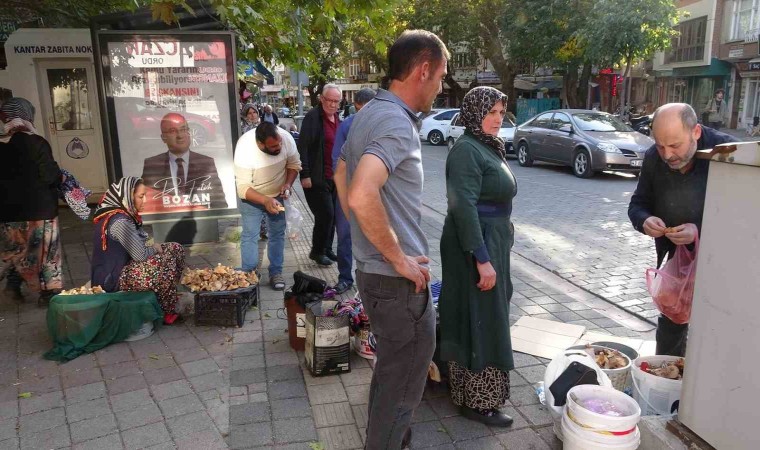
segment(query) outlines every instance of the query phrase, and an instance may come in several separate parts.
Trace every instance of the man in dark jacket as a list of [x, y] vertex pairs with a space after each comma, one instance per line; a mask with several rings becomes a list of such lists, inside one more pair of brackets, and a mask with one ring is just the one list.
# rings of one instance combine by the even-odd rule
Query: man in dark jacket
[[298, 141], [298, 148], [302, 165], [300, 177], [308, 205], [314, 216], [314, 225], [310, 258], [318, 264], [328, 266], [338, 259], [332, 248], [335, 232], [335, 213], [334, 209], [337, 193], [333, 179], [332, 150], [339, 123], [338, 107], [342, 98], [340, 88], [334, 84], [326, 84], [322, 91], [320, 107], [312, 109], [304, 117]]
[[[646, 153], [637, 188], [631, 199], [628, 214], [635, 229], [654, 238], [657, 254], [657, 267], [673, 256], [677, 245], [692, 245], [700, 233], [704, 206], [709, 165], [709, 161], [695, 158], [696, 151], [709, 148], [734, 140], [731, 136], [698, 124], [696, 112], [687, 104], [674, 103], [661, 106], [654, 114], [652, 130], [655, 143]], [[656, 354], [681, 356], [685, 354], [688, 324], [676, 324], [662, 314], [658, 320]]]

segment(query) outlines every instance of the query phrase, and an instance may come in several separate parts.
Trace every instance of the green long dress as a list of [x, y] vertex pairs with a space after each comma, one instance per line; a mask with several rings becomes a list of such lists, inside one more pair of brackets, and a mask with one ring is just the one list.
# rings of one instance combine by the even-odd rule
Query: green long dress
[[[439, 302], [441, 341], [441, 360], [452, 361], [473, 372], [479, 372], [488, 367], [507, 372], [514, 367], [509, 326], [509, 304], [513, 291], [510, 275], [510, 253], [514, 240], [514, 228], [511, 222], [512, 199], [516, 194], [516, 182], [509, 166], [491, 149], [466, 132], [455, 144], [448, 156], [446, 164], [446, 181], [448, 200], [448, 212], [445, 221], [440, 245], [443, 269], [443, 284]], [[473, 254], [484, 242], [497, 275], [494, 289], [483, 292], [476, 286], [479, 276]], [[477, 203], [503, 206], [507, 211], [495, 217], [491, 214], [478, 214]]]

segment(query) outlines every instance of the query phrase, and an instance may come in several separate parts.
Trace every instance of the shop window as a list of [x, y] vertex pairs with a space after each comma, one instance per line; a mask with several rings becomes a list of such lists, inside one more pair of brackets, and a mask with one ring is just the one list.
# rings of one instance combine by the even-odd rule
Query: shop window
[[673, 38], [671, 42], [671, 49], [665, 55], [665, 64], [689, 61], [696, 61], [704, 59], [706, 35], [707, 16], [683, 22], [682, 22], [675, 27], [677, 34]]
[[50, 94], [53, 111], [53, 119], [55, 123], [56, 130], [81, 130], [93, 128], [91, 117], [86, 70], [82, 68], [75, 68], [71, 69], [46, 69], [50, 87]]
[[760, 31], [760, 17], [758, 17], [758, 9], [760, 0], [735, 0], [733, 4], [731, 34], [731, 40], [758, 41], [758, 31]]

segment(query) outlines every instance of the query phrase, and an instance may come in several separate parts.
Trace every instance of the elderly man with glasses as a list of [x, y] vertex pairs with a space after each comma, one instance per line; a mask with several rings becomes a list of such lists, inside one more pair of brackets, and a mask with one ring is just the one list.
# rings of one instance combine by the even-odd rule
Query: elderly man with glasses
[[335, 204], [337, 193], [333, 179], [332, 150], [340, 120], [338, 111], [342, 96], [340, 88], [334, 84], [325, 84], [320, 99], [321, 105], [308, 112], [304, 118], [298, 142], [298, 146], [302, 167], [300, 178], [308, 205], [314, 216], [314, 225], [310, 258], [319, 265], [328, 266], [338, 259], [332, 248], [335, 232]]

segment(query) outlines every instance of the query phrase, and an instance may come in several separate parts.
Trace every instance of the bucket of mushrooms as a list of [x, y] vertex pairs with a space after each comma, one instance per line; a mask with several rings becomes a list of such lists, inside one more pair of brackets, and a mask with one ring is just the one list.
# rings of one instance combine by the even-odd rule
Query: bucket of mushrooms
[[630, 358], [626, 355], [617, 350], [611, 348], [589, 344], [585, 346], [585, 351], [590, 354], [600, 368], [607, 374], [611, 381], [614, 388], [624, 393], [628, 383], [629, 375], [632, 366]]

